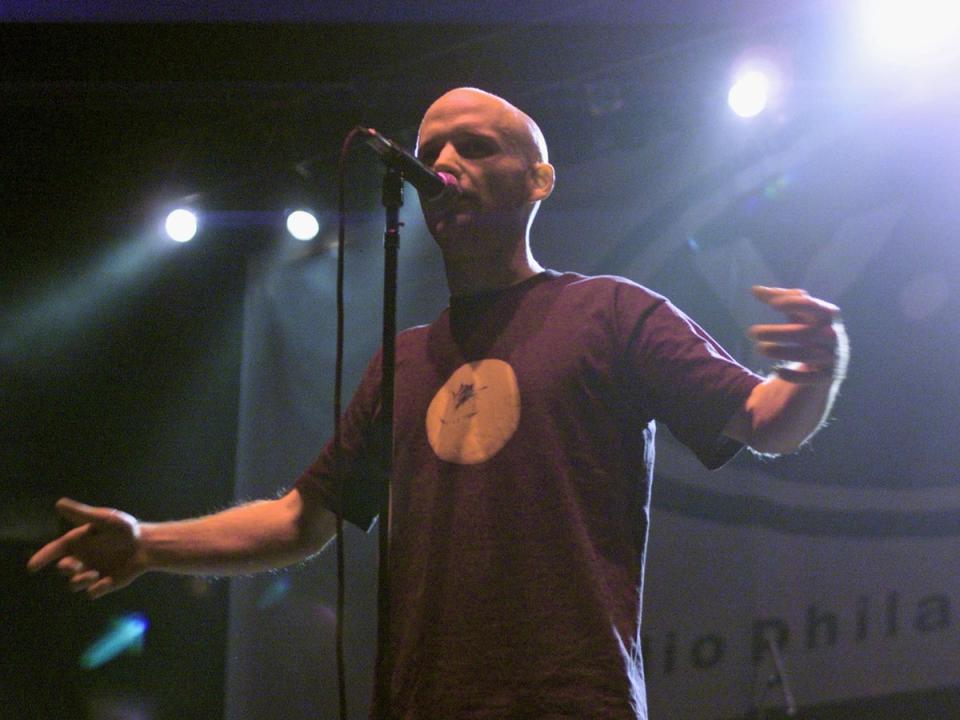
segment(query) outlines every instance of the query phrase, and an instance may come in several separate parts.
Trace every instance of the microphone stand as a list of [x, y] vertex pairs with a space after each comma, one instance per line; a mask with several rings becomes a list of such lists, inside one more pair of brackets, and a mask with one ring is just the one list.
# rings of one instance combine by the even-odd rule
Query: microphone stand
[[784, 660], [773, 632], [765, 632], [764, 636], [773, 664], [773, 670], [759, 690], [757, 702], [757, 720], [764, 720], [766, 716], [764, 701], [768, 689], [780, 685], [782, 696], [785, 707], [785, 713], [787, 717], [795, 717], [797, 712], [796, 702], [791, 688]]
[[384, 282], [381, 393], [381, 463], [386, 470], [379, 500], [379, 547], [377, 651], [377, 680], [375, 717], [379, 720], [391, 720], [390, 703], [392, 672], [392, 658], [390, 650], [390, 598], [389, 549], [391, 482], [393, 450], [394, 380], [395, 373], [397, 276], [400, 220], [399, 210], [403, 203], [402, 173], [394, 167], [388, 167], [383, 178], [381, 200], [385, 210], [384, 250]]

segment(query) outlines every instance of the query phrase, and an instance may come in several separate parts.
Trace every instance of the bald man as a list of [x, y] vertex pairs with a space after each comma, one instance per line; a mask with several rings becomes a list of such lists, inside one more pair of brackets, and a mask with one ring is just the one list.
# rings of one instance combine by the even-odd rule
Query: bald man
[[529, 230], [541, 201], [551, 194], [554, 184], [554, 169], [548, 162], [547, 147], [539, 128], [529, 117], [500, 98], [475, 89], [462, 88], [447, 93], [432, 105], [425, 114], [419, 131], [417, 152], [420, 159], [438, 171], [448, 172], [458, 179], [463, 194], [455, 204], [436, 209], [425, 205], [426, 221], [443, 254], [449, 288], [453, 296], [463, 296], [508, 287], [543, 271], [530, 251]]
[[[433, 323], [398, 335], [391, 541], [391, 714], [397, 718], [583, 718], [631, 720], [647, 718], [640, 641], [641, 592], [653, 465], [654, 422], [661, 421], [709, 467], [719, 467], [746, 445], [766, 454], [794, 451], [822, 425], [845, 371], [847, 348], [837, 308], [797, 290], [754, 288], [755, 297], [786, 314], [788, 322], [750, 328], [761, 352], [786, 364], [764, 379], [737, 364], [705, 332], [664, 298], [623, 278], [586, 276], [543, 269], [532, 256], [528, 234], [539, 204], [550, 195], [556, 178], [541, 131], [528, 116], [501, 98], [470, 87], [442, 95], [425, 113], [418, 137], [418, 155], [425, 163], [456, 178], [462, 191], [456, 201], [435, 207], [424, 203], [424, 216], [443, 256], [451, 304]], [[146, 524], [118, 511], [61, 500], [56, 508], [77, 527], [38, 551], [28, 565], [34, 570], [55, 562], [73, 589], [98, 597], [124, 586], [148, 570], [223, 575], [279, 567], [314, 554], [333, 537], [336, 511], [361, 528], [369, 528], [377, 513], [375, 489], [385, 469], [377, 467], [380, 355], [373, 359], [344, 417], [344, 449], [349, 481], [341, 498], [333, 487], [329, 444], [287, 495], [188, 521]]]

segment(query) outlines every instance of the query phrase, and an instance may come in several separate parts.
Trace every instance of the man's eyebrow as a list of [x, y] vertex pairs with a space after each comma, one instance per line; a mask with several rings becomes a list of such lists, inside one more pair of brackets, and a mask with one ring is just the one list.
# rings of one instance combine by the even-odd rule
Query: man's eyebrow
[[451, 134], [454, 139], [465, 138], [479, 138], [499, 143], [499, 137], [503, 134], [499, 129], [492, 131], [486, 128], [478, 127], [476, 128], [468, 127], [454, 130]]
[[418, 152], [423, 152], [424, 149], [430, 149], [440, 143], [450, 141], [454, 142], [464, 139], [477, 138], [489, 141], [498, 145], [502, 144], [500, 137], [503, 133], [494, 132], [483, 128], [464, 127], [455, 129], [442, 135], [433, 137], [425, 142], [421, 142], [418, 146]]

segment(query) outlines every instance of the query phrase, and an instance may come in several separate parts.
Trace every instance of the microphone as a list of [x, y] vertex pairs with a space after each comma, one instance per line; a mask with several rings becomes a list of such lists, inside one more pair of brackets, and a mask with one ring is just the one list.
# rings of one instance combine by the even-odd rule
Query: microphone
[[367, 144], [377, 152], [385, 164], [400, 171], [404, 179], [416, 188], [424, 202], [436, 207], [445, 205], [460, 195], [461, 190], [455, 177], [448, 173], [434, 171], [402, 147], [371, 128], [359, 127], [360, 132], [365, 135]]

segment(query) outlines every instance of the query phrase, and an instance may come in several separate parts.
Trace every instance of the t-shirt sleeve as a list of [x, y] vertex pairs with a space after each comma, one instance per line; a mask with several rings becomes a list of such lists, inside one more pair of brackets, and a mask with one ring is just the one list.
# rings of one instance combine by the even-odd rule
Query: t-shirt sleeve
[[[721, 466], [737, 454], [743, 445], [721, 433], [735, 411], [743, 406], [750, 393], [763, 379], [739, 364], [703, 329], [666, 299], [651, 293], [645, 301], [640, 299], [640, 311], [633, 314], [627, 337], [627, 358], [636, 375], [633, 387], [637, 389], [639, 400], [653, 418], [665, 424], [676, 438], [689, 447], [706, 467], [713, 469]], [[621, 296], [620, 303], [637, 301]]]
[[379, 352], [370, 362], [358, 388], [341, 420], [341, 460], [343, 471], [343, 490], [339, 492], [335, 473], [334, 442], [331, 437], [316, 459], [296, 481], [296, 487], [307, 502], [317, 502], [333, 512], [340, 510], [345, 519], [364, 531], [369, 530], [379, 511], [379, 491], [385, 482], [385, 472], [382, 458], [383, 436], [380, 396], [381, 358]]

